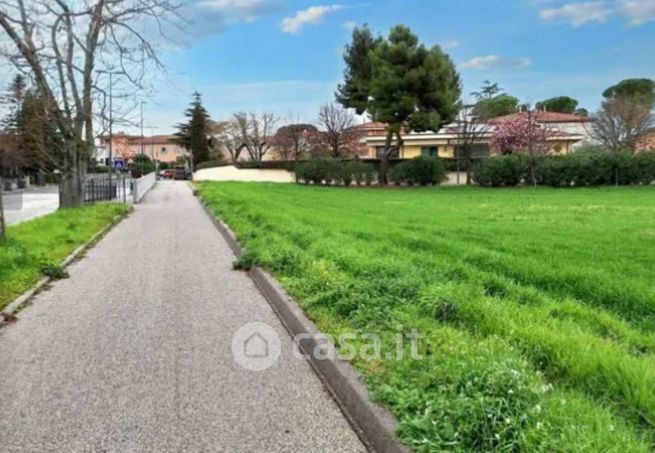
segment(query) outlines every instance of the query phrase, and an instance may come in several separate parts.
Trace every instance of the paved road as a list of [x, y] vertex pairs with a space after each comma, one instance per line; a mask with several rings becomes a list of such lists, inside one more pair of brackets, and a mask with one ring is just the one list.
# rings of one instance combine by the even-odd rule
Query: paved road
[[24, 190], [2, 193], [5, 218], [6, 223], [10, 225], [33, 219], [54, 212], [59, 206], [58, 186], [48, 186], [46, 187], [36, 187]]
[[[18, 323], [0, 329], [0, 451], [50, 451], [173, 452], [247, 451], [360, 451], [364, 448], [307, 363], [291, 357], [290, 340], [271, 309], [245, 274], [231, 270], [232, 254], [184, 182], [160, 182], [140, 206], [81, 260], [69, 267], [70, 278], [57, 282], [21, 313]], [[246, 371], [233, 361], [230, 346], [232, 335], [244, 322], [259, 321], [271, 325], [282, 339], [282, 356], [276, 365], [263, 372]]]

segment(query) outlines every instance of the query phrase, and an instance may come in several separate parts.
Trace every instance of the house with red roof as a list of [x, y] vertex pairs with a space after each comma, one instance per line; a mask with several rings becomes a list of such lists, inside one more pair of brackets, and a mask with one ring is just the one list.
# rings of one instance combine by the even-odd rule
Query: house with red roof
[[[583, 145], [593, 143], [591, 132], [591, 119], [585, 116], [543, 111], [532, 112], [534, 122], [549, 130], [548, 142], [551, 154], [568, 154]], [[395, 158], [407, 159], [419, 156], [436, 156], [444, 158], [453, 158], [457, 156], [461, 140], [461, 124], [456, 122], [446, 126], [437, 132], [410, 132], [402, 135], [403, 145]], [[490, 155], [490, 146], [495, 130], [503, 123], [515, 121], [528, 116], [528, 112], [518, 112], [512, 114], [494, 118], [479, 123], [476, 128], [478, 145], [474, 151], [474, 157], [483, 157]], [[386, 128], [378, 123], [373, 124], [377, 124], [376, 133], [366, 135], [362, 140], [366, 147], [365, 157], [377, 158], [384, 149]]]

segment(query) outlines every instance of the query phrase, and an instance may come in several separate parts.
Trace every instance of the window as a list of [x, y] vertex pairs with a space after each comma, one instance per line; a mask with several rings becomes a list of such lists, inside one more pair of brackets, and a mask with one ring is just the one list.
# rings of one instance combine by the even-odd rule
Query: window
[[[376, 152], [376, 158], [380, 158], [382, 155], [385, 149], [385, 147], [383, 146], [376, 146], [375, 150]], [[390, 156], [390, 158], [398, 158], [399, 156], [399, 152], [397, 148]]]
[[429, 146], [431, 147], [422, 147], [421, 150], [421, 154], [422, 156], [431, 157], [437, 157], [438, 155], [438, 147], [434, 146]]
[[167, 150], [166, 151], [166, 147], [162, 147], [161, 150], [161, 154], [165, 154]]

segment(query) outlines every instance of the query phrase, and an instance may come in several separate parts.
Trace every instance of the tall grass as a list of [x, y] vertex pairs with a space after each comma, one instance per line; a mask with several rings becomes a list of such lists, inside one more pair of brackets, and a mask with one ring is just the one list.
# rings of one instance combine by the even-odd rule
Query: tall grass
[[335, 334], [348, 331], [378, 333], [383, 339], [383, 348], [392, 352], [399, 325], [407, 331], [416, 328], [425, 336], [421, 344], [424, 360], [354, 360], [378, 400], [390, 407], [400, 421], [399, 437], [418, 451], [460, 450], [471, 451], [651, 451], [655, 446], [655, 219], [654, 188], [487, 190], [472, 188], [385, 190], [351, 190], [264, 184], [202, 183], [198, 189], [215, 213], [228, 223], [248, 250], [248, 258], [273, 272], [324, 332]]
[[111, 222], [117, 216], [127, 213], [127, 206], [118, 204], [96, 204], [96, 205], [75, 209], [61, 209], [49, 215], [13, 226], [8, 227], [6, 241], [0, 243], [0, 310], [34, 284], [49, 269], [56, 269], [63, 260], [78, 247], [90, 239], [96, 233]]

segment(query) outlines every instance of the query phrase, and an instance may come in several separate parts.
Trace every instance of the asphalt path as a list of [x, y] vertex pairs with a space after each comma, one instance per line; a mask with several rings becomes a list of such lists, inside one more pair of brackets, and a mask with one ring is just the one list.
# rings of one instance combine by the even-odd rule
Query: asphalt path
[[[0, 451], [33, 452], [53, 451], [162, 452], [258, 451], [341, 452], [365, 450], [349, 424], [307, 363], [293, 357], [290, 337], [247, 275], [231, 269], [234, 256], [185, 182], [160, 181], [134, 212], [69, 269], [70, 278], [56, 282], [21, 313], [16, 323], [0, 328]], [[255, 321], [267, 324], [280, 339], [281, 356], [265, 371], [251, 371], [236, 363], [232, 350], [232, 336], [241, 326]]]

